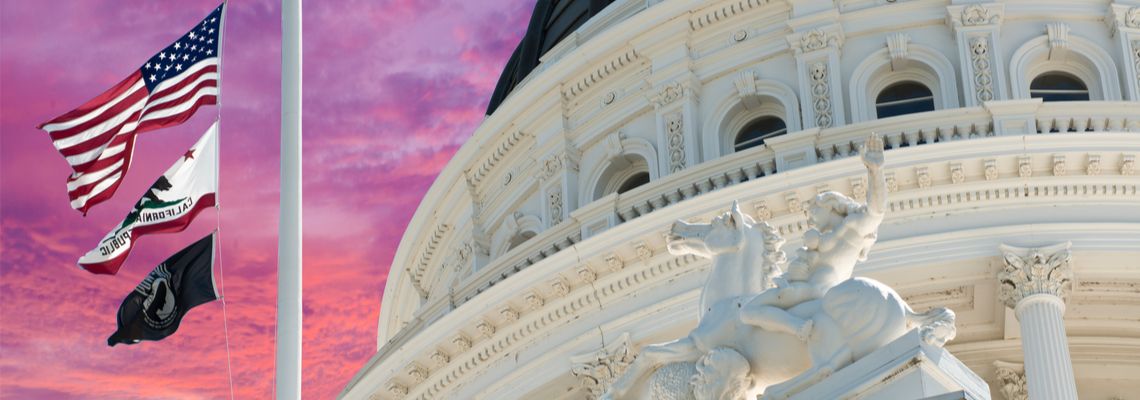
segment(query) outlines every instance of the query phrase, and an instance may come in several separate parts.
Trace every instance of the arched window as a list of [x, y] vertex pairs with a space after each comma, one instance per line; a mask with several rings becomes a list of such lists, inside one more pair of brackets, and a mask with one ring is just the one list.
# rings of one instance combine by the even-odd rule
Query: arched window
[[1040, 75], [1032, 80], [1030, 87], [1030, 97], [1037, 98], [1042, 98], [1044, 102], [1059, 101], [1087, 101], [1090, 99], [1088, 86], [1078, 78], [1072, 75], [1061, 72], [1049, 72]]
[[594, 185], [592, 200], [597, 200], [609, 194], [626, 192], [651, 181], [650, 169], [647, 161], [638, 154], [624, 154], [610, 159]]
[[754, 120], [748, 123], [737, 135], [734, 142], [734, 151], [738, 152], [762, 144], [766, 139], [785, 134], [787, 130], [785, 123], [782, 119], [772, 116], [766, 116]]
[[890, 85], [878, 94], [876, 101], [876, 108], [877, 118], [882, 118], [929, 111], [933, 111], [935, 107], [931, 90], [923, 84], [912, 81], [904, 81]]
[[650, 182], [649, 172], [644, 172], [639, 172], [628, 178], [621, 184], [617, 190], [618, 194], [624, 193], [640, 186]]

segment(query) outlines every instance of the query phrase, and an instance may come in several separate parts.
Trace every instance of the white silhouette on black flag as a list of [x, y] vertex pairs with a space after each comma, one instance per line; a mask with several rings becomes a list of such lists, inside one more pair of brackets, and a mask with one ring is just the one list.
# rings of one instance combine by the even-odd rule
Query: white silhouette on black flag
[[174, 333], [178, 328], [182, 317], [193, 307], [218, 299], [218, 295], [212, 274], [214, 259], [215, 233], [211, 233], [167, 259], [157, 267], [125, 298], [118, 311], [118, 330], [108, 338], [108, 345], [113, 346], [119, 343], [133, 344], [145, 340], [160, 340]]

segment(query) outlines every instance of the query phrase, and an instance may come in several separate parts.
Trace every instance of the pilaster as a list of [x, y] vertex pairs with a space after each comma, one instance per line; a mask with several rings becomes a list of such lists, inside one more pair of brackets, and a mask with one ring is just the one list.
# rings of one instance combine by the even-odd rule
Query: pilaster
[[1004, 16], [1004, 3], [980, 3], [965, 5], [952, 5], [947, 7], [947, 24], [954, 29], [959, 51], [959, 61], [961, 73], [961, 84], [965, 93], [965, 107], [979, 106], [988, 101], [1008, 99], [1006, 76], [998, 39]]
[[1124, 98], [1133, 101], [1140, 101], [1140, 6], [1127, 5], [1116, 3], [1110, 5], [1106, 21], [1117, 44], [1117, 50], [1121, 52], [1123, 62], [1122, 75], [1124, 82]]
[[578, 182], [580, 151], [568, 141], [564, 141], [559, 147], [540, 161], [539, 186], [544, 200], [543, 215], [543, 221], [550, 227], [554, 227], [569, 217], [570, 212], [578, 207]]
[[700, 162], [700, 141], [698, 113], [700, 83], [691, 71], [686, 71], [681, 78], [663, 83], [652, 92], [649, 99], [655, 110], [658, 132], [658, 176], [663, 177], [683, 170]]
[[[839, 59], [844, 37], [841, 25], [834, 21], [835, 13], [825, 13], [823, 24], [818, 26], [820, 17], [811, 18], [810, 28], [803, 29], [787, 36], [787, 40], [794, 53], [797, 65], [800, 101], [804, 128], [818, 127], [825, 128], [842, 125], [846, 123], [844, 100], [842, 93], [841, 66]], [[800, 25], [794, 20], [788, 24], [793, 26]]]

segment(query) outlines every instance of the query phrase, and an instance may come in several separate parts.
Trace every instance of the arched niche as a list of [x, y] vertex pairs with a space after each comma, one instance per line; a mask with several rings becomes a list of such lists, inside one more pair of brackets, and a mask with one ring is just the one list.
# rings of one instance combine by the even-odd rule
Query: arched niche
[[871, 54], [858, 65], [852, 74], [849, 93], [852, 112], [852, 124], [877, 119], [876, 106], [876, 99], [883, 90], [897, 83], [908, 81], [920, 83], [932, 92], [935, 110], [960, 107], [955, 70], [953, 64], [943, 55], [935, 50], [925, 46], [910, 43], [905, 46], [903, 58], [892, 60], [889, 49], [882, 49]]

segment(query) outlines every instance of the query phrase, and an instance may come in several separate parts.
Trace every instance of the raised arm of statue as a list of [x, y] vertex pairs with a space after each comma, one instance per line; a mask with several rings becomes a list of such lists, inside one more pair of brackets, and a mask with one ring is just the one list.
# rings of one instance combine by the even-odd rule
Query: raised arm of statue
[[868, 171], [868, 187], [866, 203], [868, 212], [878, 215], [884, 215], [887, 207], [887, 188], [885, 176], [882, 170], [884, 162], [884, 144], [883, 139], [873, 132], [862, 149], [862, 160]]

